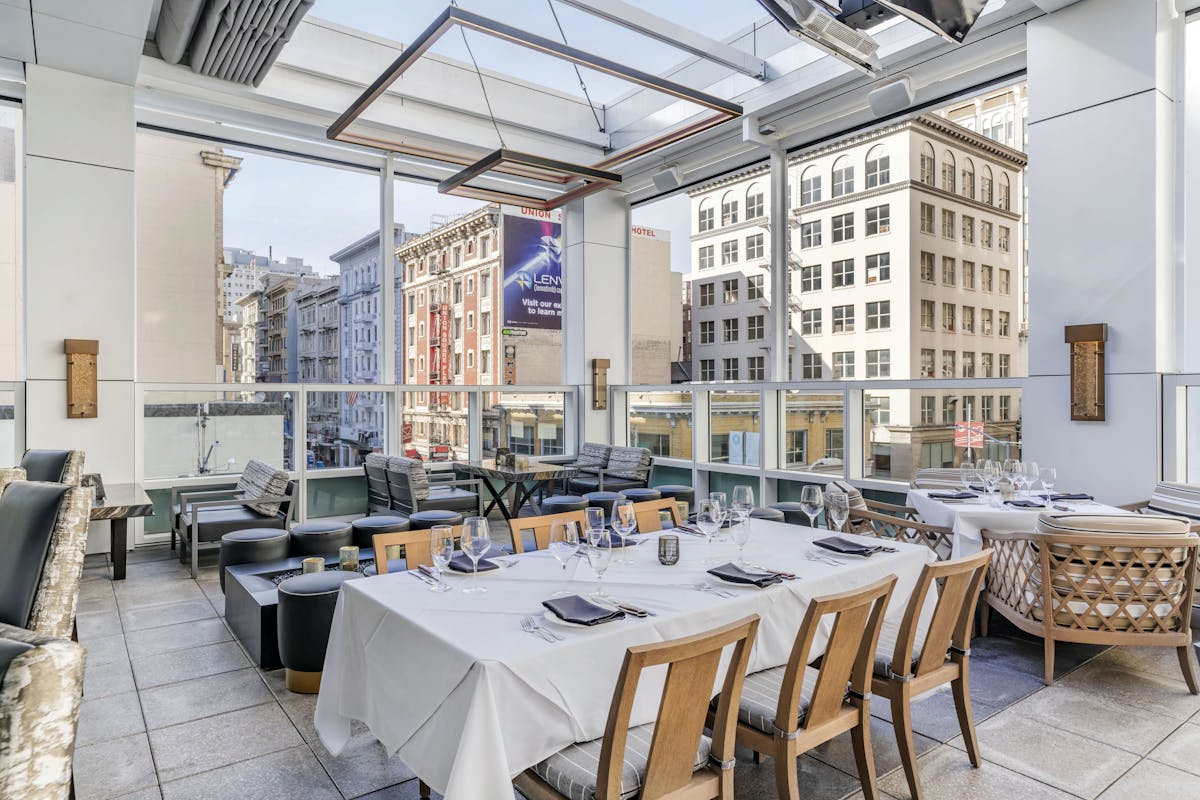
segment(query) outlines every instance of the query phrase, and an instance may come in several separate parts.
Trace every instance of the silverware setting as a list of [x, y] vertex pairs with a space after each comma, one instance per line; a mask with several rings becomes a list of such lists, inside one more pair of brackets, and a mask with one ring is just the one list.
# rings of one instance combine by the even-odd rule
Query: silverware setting
[[538, 619], [534, 615], [524, 616], [521, 622], [522, 628], [525, 632], [540, 636], [545, 641], [552, 643], [565, 640], [562, 636], [544, 627]]
[[844, 566], [847, 562], [823, 555], [814, 551], [808, 551], [805, 555], [806, 560], [823, 563], [835, 566]]
[[732, 598], [737, 596], [735, 593], [721, 588], [711, 583], [705, 582], [701, 582], [693, 584], [693, 588], [698, 591], [710, 593], [719, 597]]
[[794, 573], [777, 570], [760, 564], [749, 564], [753, 568], [779, 577], [786, 581], [798, 579], [799, 576]]
[[437, 585], [436, 581], [424, 575], [417, 571], [413, 570], [406, 573], [429, 586]]

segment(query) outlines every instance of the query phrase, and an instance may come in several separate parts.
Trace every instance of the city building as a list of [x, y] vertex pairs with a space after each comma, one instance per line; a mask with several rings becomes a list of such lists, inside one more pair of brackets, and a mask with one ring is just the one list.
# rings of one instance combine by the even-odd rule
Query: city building
[[322, 286], [327, 279], [311, 275], [289, 276], [269, 275], [264, 279], [262, 305], [266, 305], [266, 381], [275, 383], [299, 381], [299, 344], [300, 338], [297, 299], [299, 294], [313, 288]]
[[[338, 300], [341, 281], [336, 277], [330, 277], [313, 286], [298, 292], [295, 300], [299, 326], [298, 365], [300, 382], [334, 384], [340, 381], [340, 359], [339, 336], [341, 307]], [[313, 466], [346, 466], [355, 464], [354, 453], [341, 439], [341, 394], [337, 392], [312, 392], [309, 399], [306, 421], [308, 450], [313, 454]]]

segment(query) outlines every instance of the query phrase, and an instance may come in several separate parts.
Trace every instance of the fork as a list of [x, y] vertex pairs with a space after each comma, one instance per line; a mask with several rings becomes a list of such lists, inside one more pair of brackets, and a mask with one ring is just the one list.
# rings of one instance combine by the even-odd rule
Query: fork
[[846, 564], [846, 562], [829, 557], [824, 556], [811, 551], [808, 551], [805, 556], [807, 560], [823, 563], [836, 566], [841, 566]]
[[538, 635], [544, 640], [551, 643], [563, 640], [559, 635], [550, 631], [542, 626], [533, 615], [523, 617], [521, 625], [526, 632]]
[[730, 598], [736, 597], [736, 594], [720, 588], [710, 583], [702, 582], [693, 585], [693, 588], [699, 591], [711, 593], [719, 597]]

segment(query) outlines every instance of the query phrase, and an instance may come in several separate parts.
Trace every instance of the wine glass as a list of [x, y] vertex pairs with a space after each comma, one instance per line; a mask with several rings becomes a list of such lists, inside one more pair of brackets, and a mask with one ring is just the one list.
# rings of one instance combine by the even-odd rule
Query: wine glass
[[1026, 488], [1026, 494], [1030, 495], [1035, 484], [1039, 482], [1040, 478], [1040, 470], [1038, 465], [1035, 461], [1025, 462], [1023, 473], [1023, 481]]
[[720, 513], [720, 526], [717, 532], [717, 540], [723, 540], [724, 536], [724, 525], [729, 517], [729, 507], [726, 492], [715, 491], [710, 493], [710, 498], [718, 504], [718, 509]]
[[602, 582], [604, 574], [611, 562], [612, 554], [612, 542], [608, 531], [601, 531], [600, 535], [593, 541], [589, 541], [586, 552], [589, 564], [596, 577], [597, 583], [596, 589], [591, 595], [592, 599], [604, 602], [609, 599], [603, 589]]
[[1003, 463], [1003, 471], [1004, 475], [1015, 488], [1019, 489], [1022, 476], [1022, 465], [1020, 461], [1016, 459], [1006, 459]]
[[750, 511], [742, 506], [735, 506], [734, 513], [736, 517], [736, 521], [730, 532], [738, 553], [735, 564], [740, 567], [746, 567], [743, 552], [745, 546], [748, 542], [750, 535]]
[[833, 529], [840, 532], [844, 530], [849, 514], [849, 498], [845, 492], [829, 492], [825, 494], [826, 511]]
[[754, 495], [753, 488], [748, 485], [738, 485], [734, 490], [732, 500], [732, 508], [748, 516], [754, 507]]
[[[562, 567], [565, 581], [568, 563], [579, 551], [579, 531], [577, 522], [573, 520], [557, 520], [552, 523], [549, 536], [549, 548], [553, 556], [558, 560]], [[565, 596], [567, 591], [556, 592], [554, 596]]]
[[462, 549], [472, 562], [473, 568], [473, 574], [472, 585], [468, 588], [464, 589], [464, 593], [474, 594], [487, 592], [486, 587], [478, 585], [478, 562], [487, 553], [491, 546], [491, 541], [487, 518], [474, 516], [466, 519], [463, 525], [461, 541]]
[[800, 503], [801, 502], [802, 511], [810, 518], [810, 527], [816, 527], [816, 518], [823, 507], [823, 495], [821, 487], [814, 485], [806, 485], [802, 487]]
[[712, 499], [700, 500], [699, 508], [696, 519], [696, 524], [704, 534], [708, 543], [708, 556], [702, 563], [708, 565], [712, 565], [716, 563], [713, 557], [713, 539], [722, 524], [722, 513], [719, 503]]
[[1057, 472], [1055, 467], [1049, 466], [1040, 469], [1040, 479], [1046, 493], [1046, 498], [1049, 502], [1053, 495], [1053, 489], [1056, 484]]
[[603, 507], [595, 507], [589, 506], [585, 511], [587, 522], [587, 531], [598, 530], [603, 530], [605, 527], [605, 513]]
[[960, 484], [964, 491], [970, 491], [976, 468], [974, 462], [970, 461], [965, 461], [960, 464], [959, 473]]
[[989, 499], [989, 503], [994, 504], [994, 493], [1001, 477], [1001, 469], [999, 464], [995, 461], [990, 459], [985, 461], [982, 472], [982, 476]]
[[[633, 502], [627, 499], [622, 499], [614, 503], [612, 528], [624, 539], [637, 530], [637, 524]], [[622, 555], [615, 558], [615, 563], [627, 565], [632, 562], [623, 555], [624, 551], [622, 548]]]
[[437, 581], [435, 585], [430, 586], [430, 590], [436, 592], [451, 591], [451, 586], [444, 581], [443, 574], [453, 554], [455, 547], [455, 543], [452, 526], [444, 525], [436, 525], [431, 528], [430, 537], [430, 552]]

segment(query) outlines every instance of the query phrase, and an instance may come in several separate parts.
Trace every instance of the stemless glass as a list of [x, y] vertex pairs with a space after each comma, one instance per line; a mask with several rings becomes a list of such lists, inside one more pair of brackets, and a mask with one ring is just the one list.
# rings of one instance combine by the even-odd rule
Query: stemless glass
[[487, 553], [491, 546], [491, 542], [487, 519], [483, 517], [468, 517], [463, 524], [461, 542], [463, 551], [472, 562], [473, 568], [472, 585], [462, 591], [471, 594], [487, 592], [486, 587], [478, 585], [478, 562]]
[[[637, 525], [633, 502], [627, 499], [623, 499], [614, 503], [612, 527], [623, 539], [637, 530]], [[624, 554], [625, 550], [621, 548], [621, 554], [614, 559], [614, 563], [628, 565], [632, 563]]]
[[604, 574], [611, 562], [612, 554], [612, 544], [610, 536], [607, 531], [603, 531], [594, 541], [589, 541], [586, 552], [589, 564], [596, 577], [597, 585], [595, 591], [591, 594], [591, 598], [602, 602], [610, 599], [603, 589], [602, 582]]
[[[552, 523], [549, 535], [549, 550], [562, 566], [565, 581], [568, 564], [579, 552], [579, 535], [578, 524], [572, 520], [557, 520]], [[566, 591], [559, 591], [553, 595], [557, 597], [567, 595]]]
[[810, 527], [816, 527], [816, 518], [820, 512], [823, 506], [823, 496], [821, 487], [814, 485], [806, 485], [802, 488], [800, 500], [803, 512], [810, 518]]
[[719, 503], [712, 499], [700, 500], [699, 508], [696, 519], [696, 524], [704, 534], [708, 543], [708, 556], [700, 563], [711, 566], [716, 563], [713, 556], [713, 540], [722, 523], [722, 513]]
[[849, 499], [845, 492], [829, 492], [825, 494], [826, 511], [833, 529], [840, 532], [844, 530], [849, 514]]
[[430, 553], [434, 571], [437, 578], [437, 583], [430, 587], [430, 591], [439, 592], [450, 591], [452, 587], [444, 581], [443, 574], [454, 552], [455, 544], [452, 526], [444, 525], [436, 525], [431, 528], [430, 535]]

